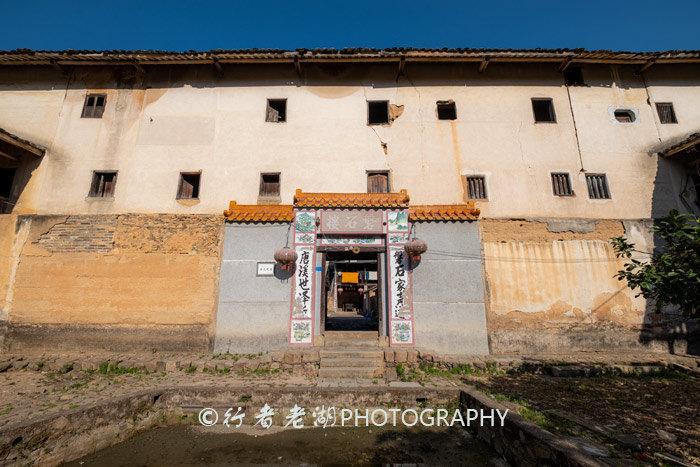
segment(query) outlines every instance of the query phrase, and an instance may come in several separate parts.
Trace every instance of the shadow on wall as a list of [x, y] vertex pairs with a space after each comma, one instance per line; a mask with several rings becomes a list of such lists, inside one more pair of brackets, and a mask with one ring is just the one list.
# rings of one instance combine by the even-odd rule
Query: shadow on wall
[[23, 150], [4, 141], [0, 140], [0, 214], [12, 213], [15, 209], [17, 203], [25, 189], [34, 171], [38, 168], [41, 158], [27, 153]]
[[[647, 345], [655, 343], [665, 343], [670, 353], [686, 353], [690, 355], [700, 355], [700, 322], [696, 319], [686, 318], [677, 307], [667, 307], [658, 311], [653, 301], [649, 300], [646, 306], [644, 320], [639, 339], [640, 343]], [[652, 206], [651, 213], [653, 220], [666, 216], [672, 208], [683, 212], [691, 212], [698, 215], [700, 211], [699, 198], [693, 187], [691, 175], [691, 167], [680, 160], [670, 160], [658, 155], [657, 169], [652, 197]], [[659, 236], [650, 231], [651, 221], [645, 227], [647, 251], [659, 252], [663, 247], [663, 243]]]

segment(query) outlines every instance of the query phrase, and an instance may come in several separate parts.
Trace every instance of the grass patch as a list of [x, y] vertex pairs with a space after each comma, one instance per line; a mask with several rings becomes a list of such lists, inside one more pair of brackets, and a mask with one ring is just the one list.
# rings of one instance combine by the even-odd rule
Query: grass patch
[[544, 413], [532, 408], [527, 401], [522, 399], [505, 394], [497, 393], [488, 393], [488, 395], [497, 401], [502, 402], [508, 402], [517, 405], [516, 412], [524, 419], [546, 430], [552, 430], [557, 428], [557, 426], [553, 420]]
[[196, 372], [197, 368], [194, 364], [193, 366], [191, 363], [183, 370], [186, 374], [192, 374]]
[[409, 382], [416, 381], [421, 379], [421, 375], [416, 372], [415, 368], [407, 366], [402, 363], [397, 363], [395, 368], [398, 376], [399, 380], [403, 382]]
[[136, 367], [122, 367], [115, 363], [106, 361], [101, 363], [98, 367], [97, 372], [100, 374], [109, 376], [113, 375], [134, 374], [138, 374], [142, 372], [142, 370]]
[[248, 394], [244, 394], [246, 395], [241, 395], [238, 400], [238, 402], [242, 403], [249, 402], [251, 399], [252, 401], [252, 396]]
[[263, 376], [272, 375], [277, 373], [281, 370], [277, 369], [272, 369], [268, 367], [259, 367], [252, 371], [253, 374], [257, 376]]
[[14, 410], [14, 406], [11, 404], [5, 404], [0, 410], [0, 415], [6, 415], [10, 413]]

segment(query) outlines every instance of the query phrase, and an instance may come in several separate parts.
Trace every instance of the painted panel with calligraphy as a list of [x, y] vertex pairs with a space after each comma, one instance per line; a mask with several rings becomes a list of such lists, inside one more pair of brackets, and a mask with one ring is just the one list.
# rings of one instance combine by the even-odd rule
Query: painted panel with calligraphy
[[313, 285], [313, 272], [314, 268], [313, 247], [307, 246], [297, 246], [296, 249], [298, 256], [296, 268], [296, 273], [294, 277], [294, 284], [295, 288], [294, 295], [294, 300], [292, 308], [292, 319], [297, 319], [302, 318], [309, 319], [312, 317]]
[[390, 303], [389, 315], [391, 322], [391, 344], [409, 344], [413, 343], [413, 320], [412, 301], [411, 280], [409, 270], [409, 264], [407, 255], [402, 247], [388, 247], [389, 279]]
[[377, 210], [327, 210], [321, 212], [321, 233], [374, 233], [378, 234], [384, 232], [384, 216], [383, 211]]

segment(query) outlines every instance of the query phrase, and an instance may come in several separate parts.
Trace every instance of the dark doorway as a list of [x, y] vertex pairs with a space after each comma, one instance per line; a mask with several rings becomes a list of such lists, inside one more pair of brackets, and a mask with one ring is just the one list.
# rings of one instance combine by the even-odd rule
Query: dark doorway
[[378, 266], [379, 254], [375, 252], [366, 252], [339, 251], [324, 253], [324, 269], [325, 273], [321, 298], [324, 322], [324, 329], [330, 331], [378, 331], [381, 308], [381, 278]]

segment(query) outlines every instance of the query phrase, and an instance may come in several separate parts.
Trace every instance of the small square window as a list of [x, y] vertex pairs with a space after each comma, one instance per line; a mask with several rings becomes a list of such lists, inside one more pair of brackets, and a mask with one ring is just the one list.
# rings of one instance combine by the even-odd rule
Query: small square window
[[532, 98], [532, 105], [535, 123], [550, 122], [555, 123], [556, 121], [553, 103], [552, 99], [548, 98]]
[[585, 84], [583, 77], [582, 70], [581, 66], [569, 66], [563, 71], [564, 81], [567, 86], [584, 86]]
[[382, 101], [367, 101], [368, 107], [368, 124], [371, 125], [385, 124], [389, 123], [389, 101], [384, 100]]
[[672, 103], [656, 103], [656, 107], [660, 122], [660, 123], [665, 124], [674, 124], [678, 123], [676, 117], [673, 105]]
[[574, 194], [571, 183], [570, 177], [568, 173], [551, 173], [553, 193], [556, 196], [573, 196]]
[[367, 189], [368, 193], [390, 193], [389, 172], [385, 171], [381, 171], [379, 172], [367, 172]]
[[201, 173], [180, 173], [180, 177], [177, 195], [177, 199], [198, 199], [200, 186]]
[[629, 109], [616, 109], [614, 112], [614, 117], [617, 122], [624, 123], [633, 123], [636, 119], [635, 112]]
[[611, 198], [609, 189], [607, 179], [605, 174], [586, 174], [586, 181], [588, 190], [589, 198], [592, 199], [609, 199]]
[[89, 194], [89, 197], [95, 197], [104, 198], [113, 197], [117, 178], [117, 171], [95, 171], [93, 174], [92, 182]]
[[101, 118], [103, 114], [105, 107], [106, 99], [106, 95], [102, 94], [88, 94], [86, 97], [81, 117], [84, 118]]
[[467, 190], [467, 195], [469, 199], [487, 199], [486, 185], [484, 176], [466, 176]]
[[437, 114], [439, 120], [456, 120], [456, 106], [453, 100], [449, 100], [447, 101], [437, 101]]
[[287, 99], [267, 99], [267, 105], [266, 122], [286, 122], [286, 107]]
[[260, 182], [259, 197], [280, 197], [280, 173], [262, 173], [260, 176]]

